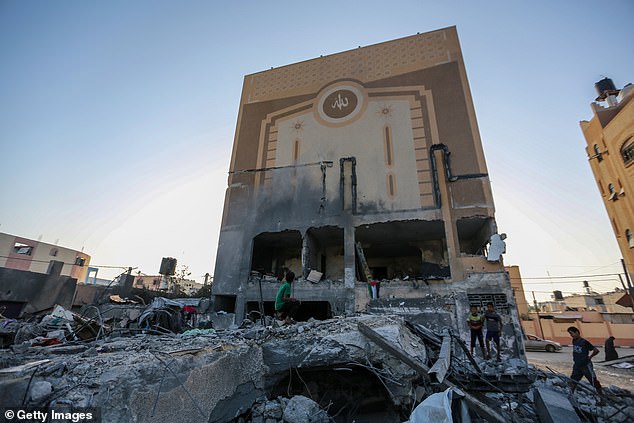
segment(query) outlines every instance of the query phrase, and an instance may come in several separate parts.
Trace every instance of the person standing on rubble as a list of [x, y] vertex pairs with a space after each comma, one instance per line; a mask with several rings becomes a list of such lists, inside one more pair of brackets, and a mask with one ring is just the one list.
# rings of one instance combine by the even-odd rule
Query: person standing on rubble
[[573, 393], [577, 387], [577, 383], [585, 376], [588, 381], [594, 386], [600, 395], [602, 392], [602, 387], [596, 376], [591, 359], [600, 352], [599, 350], [588, 341], [581, 337], [579, 329], [576, 327], [572, 326], [567, 329], [567, 331], [572, 338], [573, 344], [573, 369], [570, 378], [574, 381], [569, 384]]
[[476, 340], [478, 341], [481, 349], [483, 358], [486, 358], [483, 336], [483, 326], [484, 320], [483, 316], [479, 314], [477, 306], [471, 306], [470, 313], [467, 319], [467, 322], [470, 329], [471, 339], [470, 348], [471, 346], [471, 354], [473, 357], [475, 346]]
[[301, 303], [301, 302], [291, 296], [292, 286], [295, 276], [292, 271], [287, 271], [282, 281], [283, 283], [280, 287], [276, 296], [275, 309], [277, 315], [280, 320], [285, 320], [285, 324], [289, 324], [292, 323]]
[[605, 357], [605, 361], [610, 361], [615, 360], [619, 358], [618, 354], [615, 348], [614, 342], [615, 338], [614, 336], [611, 336], [606, 339], [604, 346]]
[[495, 342], [497, 354], [497, 361], [501, 361], [500, 352], [500, 334], [503, 326], [501, 316], [495, 311], [493, 303], [489, 302], [487, 305], [487, 309], [484, 315], [484, 320], [486, 323], [486, 339], [485, 337], [487, 353], [487, 358], [491, 358], [490, 343], [491, 339]]

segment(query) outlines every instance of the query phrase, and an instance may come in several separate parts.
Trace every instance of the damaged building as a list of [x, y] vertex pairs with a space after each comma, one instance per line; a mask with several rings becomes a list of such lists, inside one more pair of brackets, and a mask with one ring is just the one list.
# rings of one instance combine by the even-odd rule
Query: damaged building
[[303, 302], [298, 319], [321, 318], [366, 311], [417, 314], [427, 311], [432, 327], [452, 325], [465, 330], [463, 320], [471, 303], [480, 306], [492, 301], [505, 316], [507, 341], [517, 355], [522, 355], [521, 335], [509, 280], [501, 262], [505, 236], [497, 233], [491, 189], [456, 27], [447, 28], [318, 58], [245, 76], [229, 173], [213, 286], [215, 309], [235, 314], [237, 321], [262, 307], [271, 316], [281, 271], [288, 268], [298, 276], [293, 295]]

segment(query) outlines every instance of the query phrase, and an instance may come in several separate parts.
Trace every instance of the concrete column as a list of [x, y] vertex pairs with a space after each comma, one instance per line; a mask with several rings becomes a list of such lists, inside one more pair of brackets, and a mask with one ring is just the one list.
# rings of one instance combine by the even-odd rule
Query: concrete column
[[444, 158], [442, 149], [434, 151], [437, 163], [442, 164], [438, 166], [438, 179], [441, 196], [441, 211], [444, 223], [444, 227], [447, 246], [447, 250], [451, 272], [451, 281], [461, 281], [465, 278], [463, 266], [459, 258], [460, 252], [459, 241], [455, 222], [452, 211], [452, 203], [448, 183], [444, 169]]
[[354, 227], [351, 221], [351, 216], [348, 215], [344, 227], [344, 285], [346, 289], [346, 314], [351, 314], [355, 312], [355, 285], [356, 279], [355, 246], [355, 238]]
[[234, 323], [240, 325], [246, 316], [246, 294], [242, 286], [240, 286], [236, 297], [235, 314], [235, 318]]
[[301, 262], [302, 264], [302, 277], [307, 278], [309, 273], [312, 266], [310, 258], [311, 250], [309, 235], [307, 231], [303, 233], [302, 240]]

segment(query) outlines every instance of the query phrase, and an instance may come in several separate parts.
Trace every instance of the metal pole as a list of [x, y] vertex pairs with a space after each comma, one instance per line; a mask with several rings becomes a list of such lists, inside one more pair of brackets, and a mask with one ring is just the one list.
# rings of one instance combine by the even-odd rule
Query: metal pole
[[535, 298], [535, 296], [534, 291], [531, 291], [533, 298], [537, 316], [538, 321], [540, 330], [541, 338], [544, 338], [544, 334], [542, 326], [540, 317], [538, 304]]

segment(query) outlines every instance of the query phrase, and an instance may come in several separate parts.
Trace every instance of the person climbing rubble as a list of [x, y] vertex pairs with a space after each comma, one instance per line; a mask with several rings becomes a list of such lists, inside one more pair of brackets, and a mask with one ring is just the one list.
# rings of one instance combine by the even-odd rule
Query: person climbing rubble
[[478, 341], [481, 349], [483, 358], [486, 358], [483, 336], [483, 327], [484, 319], [482, 315], [478, 311], [478, 307], [471, 305], [470, 313], [467, 318], [467, 322], [470, 329], [471, 339], [470, 348], [470, 352], [473, 357], [476, 341]]
[[487, 309], [484, 315], [484, 320], [486, 323], [486, 337], [485, 337], [487, 353], [487, 358], [491, 358], [490, 344], [491, 340], [495, 342], [497, 355], [497, 361], [501, 361], [500, 350], [500, 334], [503, 326], [501, 317], [495, 310], [492, 302], [487, 302]]
[[579, 329], [573, 326], [566, 329], [572, 338], [573, 344], [573, 369], [570, 378], [574, 381], [569, 383], [573, 393], [576, 390], [577, 384], [584, 376], [596, 389], [599, 394], [602, 394], [602, 387], [596, 376], [591, 359], [599, 353], [599, 350], [587, 340], [581, 337]]
[[275, 306], [276, 315], [278, 319], [283, 320], [288, 324], [292, 323], [301, 303], [300, 301], [295, 298], [291, 297], [292, 289], [292, 284], [295, 278], [295, 274], [291, 271], [288, 271], [282, 280], [282, 284], [279, 289], [276, 297]]

